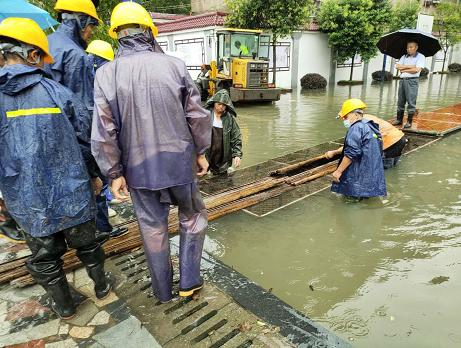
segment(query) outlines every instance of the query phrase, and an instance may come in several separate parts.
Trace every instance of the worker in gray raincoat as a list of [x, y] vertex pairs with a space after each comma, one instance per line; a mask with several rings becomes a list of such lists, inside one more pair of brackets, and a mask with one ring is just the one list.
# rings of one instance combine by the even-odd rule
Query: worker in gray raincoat
[[190, 296], [204, 286], [200, 273], [200, 263], [207, 222], [207, 213], [197, 186], [196, 177], [206, 174], [208, 166], [204, 153], [210, 145], [211, 129], [209, 113], [202, 107], [199, 93], [182, 60], [164, 54], [154, 37], [158, 33], [148, 12], [140, 5], [134, 2], [123, 2], [114, 7], [109, 34], [118, 39], [119, 48], [115, 61], [106, 64], [97, 70], [95, 80], [95, 104], [92, 133], [92, 152], [101, 170], [111, 181], [112, 192], [117, 199], [126, 200], [129, 188], [138, 220], [150, 271], [153, 291], [162, 303], [172, 300], [172, 269], [170, 257], [168, 229], [168, 219], [170, 204], [179, 205], [180, 256], [180, 296]]
[[206, 153], [208, 161], [210, 165], [210, 171], [214, 174], [219, 174], [226, 173], [231, 166], [237, 168], [240, 164], [242, 155], [242, 142], [240, 129], [236, 119], [237, 115], [229, 94], [226, 89], [219, 91], [211, 98], [206, 102], [206, 107], [211, 110], [212, 126], [212, 134], [211, 147]]
[[94, 281], [96, 296], [101, 299], [109, 294], [113, 285], [112, 280], [104, 271], [105, 256], [102, 245], [106, 237], [97, 233], [94, 221], [95, 205], [90, 179], [86, 163], [92, 158], [88, 133], [89, 124], [83, 123], [87, 109], [72, 92], [60, 84], [48, 78], [42, 68], [44, 62], [52, 63], [46, 35], [32, 19], [10, 17], [0, 22], [0, 51], [7, 63], [0, 71], [0, 187], [10, 214], [24, 231], [31, 254], [26, 263], [27, 268], [35, 280], [43, 286], [52, 300], [52, 308], [63, 320], [72, 317], [76, 311], [76, 303], [71, 295], [61, 259], [69, 247], [75, 248], [77, 256], [85, 266], [90, 277]]

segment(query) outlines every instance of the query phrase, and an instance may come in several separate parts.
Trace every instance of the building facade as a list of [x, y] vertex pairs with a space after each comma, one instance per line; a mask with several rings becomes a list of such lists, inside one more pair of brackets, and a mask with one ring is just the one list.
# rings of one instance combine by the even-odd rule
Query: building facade
[[[328, 36], [318, 30], [318, 27], [314, 24], [301, 31], [294, 32], [291, 36], [281, 39], [275, 47], [277, 60], [275, 68], [277, 72], [277, 86], [282, 88], [295, 89], [299, 87], [301, 78], [308, 73], [317, 73], [324, 76], [332, 85], [341, 80], [349, 80], [351, 64], [354, 64], [354, 80], [371, 81], [371, 73], [382, 69], [385, 56], [380, 53], [366, 64], [358, 56], [354, 61], [336, 62], [332, 51], [328, 44]], [[161, 47], [168, 53], [176, 56], [184, 60], [193, 78], [197, 76], [203, 63], [208, 64], [217, 57], [217, 52], [216, 32], [224, 27], [226, 13], [221, 12], [212, 12], [194, 16], [187, 16], [174, 20], [169, 20], [163, 23], [157, 22], [159, 30], [158, 41]], [[432, 72], [442, 70], [443, 53], [439, 52], [436, 56], [426, 59], [426, 67]], [[446, 66], [451, 62], [461, 63], [461, 46], [459, 44], [450, 52]], [[386, 70], [395, 72], [395, 60], [386, 57]], [[270, 66], [273, 67], [272, 54], [270, 54]], [[275, 49], [271, 44], [271, 50]]]
[[228, 10], [226, 5], [225, 0], [191, 0], [191, 11], [196, 14], [200, 14], [208, 12], [217, 11], [224, 11]]

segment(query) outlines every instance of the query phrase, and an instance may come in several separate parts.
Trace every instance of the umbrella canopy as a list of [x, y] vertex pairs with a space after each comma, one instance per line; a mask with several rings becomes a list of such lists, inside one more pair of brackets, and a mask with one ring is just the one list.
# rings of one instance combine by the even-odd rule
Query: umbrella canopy
[[15, 17], [28, 18], [34, 20], [42, 29], [46, 29], [58, 24], [58, 22], [52, 18], [50, 14], [44, 10], [31, 4], [24, 0], [0, 0], [0, 21], [6, 18], [11, 17]]
[[441, 48], [440, 44], [438, 39], [432, 35], [415, 29], [401, 29], [401, 30], [387, 34], [381, 37], [377, 44], [377, 46], [381, 52], [394, 58], [399, 59], [406, 54], [406, 46], [409, 41], [414, 41], [418, 43], [418, 52], [422, 53], [424, 56], [429, 57], [435, 55]]

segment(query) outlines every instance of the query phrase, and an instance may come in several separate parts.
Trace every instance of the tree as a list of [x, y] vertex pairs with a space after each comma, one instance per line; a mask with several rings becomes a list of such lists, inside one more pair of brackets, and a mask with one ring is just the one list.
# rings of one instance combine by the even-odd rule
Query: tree
[[435, 29], [439, 34], [439, 40], [444, 54], [442, 70], [443, 72], [445, 68], [446, 59], [449, 48], [461, 41], [461, 6], [457, 4], [448, 2], [445, 2], [438, 5], [436, 9], [434, 22], [435, 24]]
[[309, 20], [309, 16], [313, 8], [313, 4], [312, 0], [273, 0], [269, 1], [263, 0], [226, 0], [227, 5], [230, 12], [226, 20], [227, 25], [238, 28], [251, 29], [259, 29], [272, 32], [273, 56], [273, 83], [276, 84], [276, 47], [277, 41], [281, 38], [289, 35], [294, 31], [302, 29]]
[[342, 63], [349, 59], [352, 59], [350, 74], [350, 82], [353, 77], [354, 59], [358, 54], [366, 63], [377, 54], [377, 49], [376, 44], [388, 25], [389, 18], [391, 17], [391, 7], [388, 0], [327, 0], [322, 3], [317, 19], [321, 30], [328, 34], [330, 46], [334, 48], [337, 61]]
[[390, 22], [389, 29], [390, 33], [405, 28], [416, 28], [417, 21], [420, 8], [420, 0], [402, 0], [396, 4], [392, 11], [392, 18]]

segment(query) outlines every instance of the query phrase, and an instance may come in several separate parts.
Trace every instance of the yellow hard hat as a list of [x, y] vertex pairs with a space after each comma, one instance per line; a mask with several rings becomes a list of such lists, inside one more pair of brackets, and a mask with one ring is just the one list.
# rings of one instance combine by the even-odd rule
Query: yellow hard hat
[[40, 49], [45, 54], [44, 58], [44, 62], [48, 64], [53, 63], [53, 59], [49, 52], [48, 40], [46, 35], [37, 23], [31, 19], [27, 18], [20, 18], [10, 17], [3, 20], [0, 24], [0, 36], [11, 38], [20, 42], [34, 46]]
[[107, 60], [112, 61], [114, 58], [114, 52], [112, 47], [111, 44], [105, 41], [101, 40], [93, 40], [88, 46], [86, 50], [86, 52], [103, 58]]
[[367, 106], [362, 100], [358, 99], [349, 99], [344, 102], [340, 111], [338, 114], [339, 118], [343, 118], [348, 114], [353, 111], [359, 109], [365, 109]]
[[94, 3], [90, 0], [57, 0], [56, 4], [54, 8], [57, 12], [66, 12], [66, 11], [70, 12], [83, 13], [90, 16], [95, 19], [101, 22], [101, 20], [98, 16]]
[[122, 2], [117, 5], [114, 9], [111, 16], [110, 26], [109, 33], [110, 37], [117, 38], [116, 28], [129, 24], [138, 24], [147, 27], [151, 28], [154, 38], [158, 33], [158, 29], [153, 23], [152, 19], [148, 11], [144, 7], [139, 4], [135, 2]]

